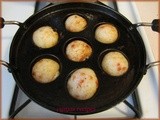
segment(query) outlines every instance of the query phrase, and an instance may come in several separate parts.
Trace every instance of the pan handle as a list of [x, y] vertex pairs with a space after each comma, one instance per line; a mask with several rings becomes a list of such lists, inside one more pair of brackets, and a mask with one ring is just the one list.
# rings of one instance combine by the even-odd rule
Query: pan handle
[[8, 68], [8, 70], [11, 74], [12, 71], [12, 69], [10, 65], [10, 64], [2, 60], [0, 60], [0, 65], [2, 65]]
[[148, 69], [155, 66], [160, 65], [160, 61], [155, 61], [157, 62], [152, 62], [147, 65], [146, 64], [146, 69]]
[[134, 24], [135, 27], [143, 26], [147, 26], [152, 28], [152, 30], [160, 33], [160, 25], [159, 27], [160, 23], [160, 19], [154, 19], [152, 22], [152, 23], [143, 22]]
[[4, 27], [4, 25], [11, 25], [9, 24], [14, 25], [22, 26], [21, 25], [23, 24], [17, 21], [5, 21], [4, 18], [0, 17], [0, 29]]

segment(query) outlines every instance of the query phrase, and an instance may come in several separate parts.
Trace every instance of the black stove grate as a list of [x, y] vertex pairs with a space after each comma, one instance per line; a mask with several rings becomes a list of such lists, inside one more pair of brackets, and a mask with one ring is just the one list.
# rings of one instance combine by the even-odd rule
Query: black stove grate
[[[23, 107], [24, 109], [31, 101], [32, 100], [28, 99], [21, 105], [16, 109], [15, 108], [18, 96], [19, 88], [16, 84], [13, 96], [11, 105], [9, 113], [9, 118], [13, 119], [22, 109], [23, 111]], [[133, 105], [126, 100], [123, 101], [135, 114], [134, 118], [141, 118], [142, 114], [142, 112], [139, 100], [137, 88], [132, 94], [133, 104], [135, 105]], [[77, 119], [77, 115], [74, 115], [74, 119], [76, 120]]]

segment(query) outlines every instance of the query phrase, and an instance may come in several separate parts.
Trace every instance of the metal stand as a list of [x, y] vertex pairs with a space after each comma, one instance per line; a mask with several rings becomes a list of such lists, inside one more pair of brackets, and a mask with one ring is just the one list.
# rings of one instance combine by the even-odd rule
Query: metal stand
[[16, 103], [18, 96], [19, 89], [17, 85], [15, 87], [14, 93], [12, 99], [11, 105], [9, 113], [9, 118], [12, 119], [22, 110], [23, 110], [23, 108], [27, 106], [31, 101], [30, 99], [26, 100], [24, 103], [15, 110]]
[[133, 103], [135, 105], [131, 105], [128, 101], [124, 100], [123, 102], [131, 109], [132, 109], [133, 112], [135, 112], [135, 118], [141, 118], [142, 114], [141, 105], [140, 104], [139, 97], [137, 89], [132, 93]]

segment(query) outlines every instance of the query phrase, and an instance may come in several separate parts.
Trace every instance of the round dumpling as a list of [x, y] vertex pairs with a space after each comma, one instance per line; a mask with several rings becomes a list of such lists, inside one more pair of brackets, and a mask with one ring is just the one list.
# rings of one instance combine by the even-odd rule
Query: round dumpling
[[118, 52], [110, 52], [108, 53], [104, 56], [104, 57], [102, 61], [102, 67], [105, 72], [112, 76], [120, 76], [127, 72], [129, 65], [127, 60], [122, 53]]
[[87, 24], [87, 21], [82, 17], [78, 15], [72, 15], [68, 17], [65, 22], [65, 27], [68, 31], [73, 32], [78, 32], [82, 31], [86, 28]]
[[74, 98], [78, 100], [86, 100], [90, 98], [96, 93], [98, 86], [98, 80], [95, 73], [92, 69], [88, 68], [82, 68], [77, 70], [71, 75], [71, 76], [68, 81], [67, 84], [67, 88], [70, 95]]
[[41, 83], [48, 83], [55, 80], [59, 75], [60, 72], [59, 71], [60, 67], [58, 63], [55, 61], [51, 59], [45, 58], [43, 59], [42, 59], [35, 63], [32, 69], [32, 75], [35, 80]]
[[110, 44], [115, 42], [118, 38], [118, 32], [116, 28], [116, 27], [111, 24], [106, 24], [108, 23], [104, 24], [103, 24], [97, 27], [95, 31], [95, 36], [96, 40], [102, 43], [106, 44]]
[[90, 57], [92, 53], [92, 49], [90, 45], [87, 44], [87, 43], [80, 40], [75, 40], [73, 41], [67, 45], [66, 50], [66, 54], [69, 59], [76, 62], [80, 62], [84, 61]]
[[53, 30], [50, 26], [45, 26], [38, 28], [33, 34], [33, 41], [35, 45], [41, 48], [50, 48], [54, 46], [58, 43], [58, 39], [59, 37], [57, 32]]

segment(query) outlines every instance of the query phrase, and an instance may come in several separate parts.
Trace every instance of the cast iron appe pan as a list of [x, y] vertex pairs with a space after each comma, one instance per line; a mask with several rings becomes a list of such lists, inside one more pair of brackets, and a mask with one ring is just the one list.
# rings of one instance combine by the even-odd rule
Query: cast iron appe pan
[[[63, 3], [65, 4], [52, 5], [45, 8], [39, 12], [27, 19], [24, 23], [20, 24], [20, 27], [13, 39], [10, 50], [10, 64], [14, 78], [19, 86], [29, 97], [31, 99], [40, 105], [46, 108], [56, 112], [68, 114], [83, 115], [94, 113], [109, 109], [125, 99], [129, 95], [133, 92], [141, 80], [146, 69], [146, 53], [144, 45], [141, 37], [136, 29], [132, 23], [119, 13], [109, 7], [101, 5], [94, 3]], [[68, 93], [66, 86], [67, 81], [70, 75], [73, 71], [82, 67], [86, 67], [90, 68], [94, 70], [98, 78], [99, 82], [99, 87], [95, 95], [90, 99], [82, 101], [72, 98]], [[36, 82], [33, 78], [31, 74], [31, 70], [34, 63], [41, 58], [50, 58], [56, 60], [60, 65], [60, 76], [56, 80], [52, 82], [47, 84], [43, 84]], [[101, 61], [104, 54], [111, 51], [118, 51], [122, 52], [126, 56], [129, 63], [129, 69], [126, 74], [119, 77], [113, 77], [107, 74], [102, 70], [101, 65]], [[74, 62], [67, 59], [65, 53], [65, 47], [69, 40], [73, 40], [75, 39], [81, 39], [86, 42], [90, 44], [93, 50], [92, 56], [87, 60], [83, 62]], [[32, 40], [32, 36], [34, 31], [40, 27], [46, 25], [51, 27], [56, 30], [59, 34], [59, 41], [57, 45], [51, 48], [47, 49], [42, 49], [35, 46]], [[104, 23], [110, 23], [114, 24], [117, 28], [119, 32], [119, 37], [116, 43], [106, 45], [99, 42], [95, 40], [94, 35], [95, 30], [98, 25]], [[72, 33], [66, 30], [64, 24], [67, 17], [72, 14], [76, 14], [80, 15], [86, 19], [88, 24], [85, 30], [81, 32], [77, 33]]]

